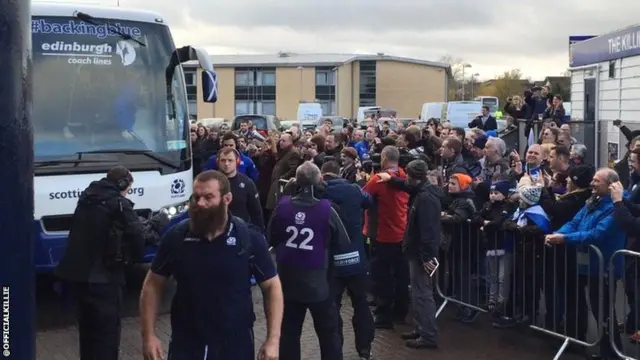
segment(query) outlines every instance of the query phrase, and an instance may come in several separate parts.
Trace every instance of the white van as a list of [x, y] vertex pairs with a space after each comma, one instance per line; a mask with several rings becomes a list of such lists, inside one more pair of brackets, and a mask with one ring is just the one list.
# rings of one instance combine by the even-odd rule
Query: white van
[[468, 124], [475, 118], [481, 114], [482, 110], [483, 103], [479, 101], [452, 101], [447, 104], [446, 120], [450, 122], [453, 127], [457, 127], [468, 128]]
[[479, 96], [475, 97], [474, 101], [478, 101], [485, 105], [489, 107], [489, 111], [492, 116], [499, 110], [500, 103], [498, 97], [492, 96]]
[[372, 112], [376, 112], [382, 108], [378, 106], [366, 106], [364, 107], [360, 107], [359, 106], [356, 120], [357, 118], [357, 123], [360, 124], [366, 117], [366, 113]]
[[421, 120], [427, 120], [431, 118], [443, 119], [446, 114], [446, 109], [447, 103], [443, 102], [431, 102], [429, 103], [423, 103], [422, 107], [420, 115], [421, 115]]
[[316, 102], [300, 102], [297, 113], [297, 119], [303, 129], [315, 128], [319, 119], [323, 117], [323, 112], [321, 104]]

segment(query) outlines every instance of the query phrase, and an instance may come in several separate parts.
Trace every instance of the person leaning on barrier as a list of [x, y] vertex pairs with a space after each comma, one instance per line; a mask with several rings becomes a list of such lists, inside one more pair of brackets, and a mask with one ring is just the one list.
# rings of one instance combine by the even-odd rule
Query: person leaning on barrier
[[[471, 295], [472, 287], [471, 282], [472, 270], [478, 258], [477, 245], [472, 243], [470, 227], [465, 223], [472, 217], [476, 210], [473, 200], [475, 196], [471, 187], [472, 183], [471, 177], [462, 173], [455, 173], [450, 176], [447, 185], [447, 192], [450, 198], [447, 208], [441, 211], [441, 218], [442, 232], [441, 247], [451, 267], [451, 284], [456, 284], [455, 288], [450, 289], [458, 295], [460, 301], [467, 303], [475, 302], [478, 297]], [[460, 307], [456, 317], [464, 322], [474, 322], [478, 312], [465, 307]]]
[[69, 236], [68, 245], [62, 258], [55, 270], [55, 275], [71, 287], [77, 300], [78, 325], [80, 344], [80, 360], [108, 359], [118, 359], [121, 328], [122, 290], [125, 280], [125, 269], [127, 265], [138, 262], [143, 258], [145, 245], [157, 243], [159, 238], [158, 232], [168, 223], [167, 215], [162, 214], [154, 218], [153, 222], [143, 223], [133, 209], [134, 205], [126, 196], [133, 184], [133, 177], [129, 170], [122, 166], [116, 166], [109, 170], [105, 178], [93, 182], [82, 192], [73, 216]]
[[417, 189], [408, 214], [407, 225], [403, 241], [403, 252], [409, 263], [410, 280], [413, 311], [417, 328], [411, 332], [402, 334], [402, 338], [407, 340], [406, 346], [413, 348], [437, 348], [436, 304], [433, 295], [433, 283], [436, 279], [429, 275], [435, 268], [436, 260], [440, 243], [440, 200], [443, 195], [443, 190], [432, 184], [427, 179], [429, 169], [427, 163], [421, 160], [413, 160], [407, 166], [407, 186]]
[[509, 295], [511, 270], [513, 258], [511, 253], [507, 253], [507, 247], [505, 243], [502, 228], [507, 219], [512, 215], [515, 210], [514, 204], [508, 201], [509, 193], [515, 186], [506, 175], [496, 174], [490, 188], [489, 200], [476, 213], [472, 218], [472, 222], [479, 225], [482, 233], [483, 247], [486, 251], [489, 280], [487, 309], [492, 313], [492, 318], [497, 318], [504, 314], [505, 303]]
[[350, 241], [341, 219], [329, 200], [317, 198], [314, 190], [321, 182], [320, 168], [308, 161], [298, 167], [296, 171], [296, 184], [298, 191], [295, 196], [281, 196], [274, 210], [267, 231], [269, 242], [276, 252], [276, 261], [282, 284], [285, 305], [280, 342], [281, 360], [301, 360], [300, 336], [307, 310], [311, 312], [320, 345], [322, 359], [339, 360], [343, 359], [339, 328], [338, 313], [335, 300], [331, 295], [330, 280], [332, 276], [330, 260], [334, 254], [349, 246]]
[[[621, 182], [612, 183], [609, 189], [614, 206], [614, 216], [616, 224], [625, 232], [628, 238], [627, 243], [628, 250], [640, 253], [640, 204], [633, 203], [623, 198], [624, 190]], [[637, 257], [627, 258], [626, 271], [625, 292], [631, 305], [625, 326], [625, 332], [633, 334], [632, 339], [635, 343], [640, 341], [640, 282], [640, 261]]]
[[536, 185], [522, 187], [518, 190], [517, 197], [518, 206], [516, 210], [504, 226], [505, 252], [513, 257], [512, 274], [513, 285], [511, 287], [514, 291], [508, 298], [503, 315], [492, 323], [495, 328], [510, 328], [520, 323], [533, 323], [537, 315], [539, 294], [542, 287], [541, 278], [542, 259], [541, 254], [544, 235], [550, 233], [550, 222], [548, 216], [539, 204], [542, 193], [542, 186]]
[[[552, 247], [546, 247], [544, 259], [545, 263], [544, 288], [546, 307], [545, 321], [547, 329], [565, 334], [574, 338], [580, 338], [576, 332], [576, 326], [578, 313], [575, 308], [568, 307], [566, 311], [556, 304], [559, 297], [565, 297], [564, 304], [577, 304], [577, 296], [582, 296], [584, 292], [576, 291], [578, 287], [577, 258], [577, 246], [556, 245]], [[550, 218], [551, 224], [551, 231], [556, 231], [573, 218], [584, 206], [586, 202], [591, 196], [590, 183], [595, 173], [595, 167], [588, 165], [577, 165], [569, 168], [566, 180], [566, 192], [561, 195], [555, 195], [551, 186], [551, 178], [546, 176], [539, 180], [537, 184], [545, 186], [540, 202], [541, 207]], [[565, 318], [565, 329], [560, 328], [563, 314]]]
[[[586, 269], [580, 267], [580, 289], [587, 288], [593, 314], [596, 319], [601, 315], [604, 322], [604, 333], [600, 343], [600, 357], [605, 358], [615, 358], [616, 355], [609, 340], [609, 331], [614, 331], [615, 344], [620, 348], [620, 333], [614, 329], [608, 329], [607, 323], [610, 315], [615, 318], [615, 314], [610, 314], [610, 304], [616, 299], [609, 299], [609, 291], [604, 291], [601, 299], [598, 287], [599, 281], [604, 281], [604, 289], [608, 289], [608, 277], [601, 278], [599, 272], [612, 270], [616, 280], [621, 277], [623, 270], [623, 260], [621, 256], [613, 260], [614, 269], [607, 269], [611, 256], [617, 251], [625, 248], [626, 238], [624, 233], [614, 220], [614, 206], [609, 187], [620, 180], [618, 175], [613, 169], [603, 168], [596, 172], [591, 183], [592, 191], [592, 196], [581, 210], [567, 223], [554, 233], [546, 236], [545, 241], [549, 245], [563, 244], [587, 247], [593, 245], [599, 250], [600, 256], [593, 249], [587, 249], [588, 265]], [[580, 335], [586, 334], [588, 316], [578, 316], [578, 331]], [[585, 315], [588, 310], [585, 297], [580, 296], [578, 307]], [[599, 305], [601, 300], [602, 302], [603, 314], [599, 314]], [[603, 261], [605, 269], [600, 265]], [[581, 263], [579, 257], [577, 262]]]

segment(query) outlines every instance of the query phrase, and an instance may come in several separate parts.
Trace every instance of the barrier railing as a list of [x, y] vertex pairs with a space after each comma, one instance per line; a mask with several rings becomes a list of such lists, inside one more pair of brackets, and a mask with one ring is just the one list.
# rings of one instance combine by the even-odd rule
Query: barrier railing
[[[614, 353], [622, 359], [629, 360], [635, 360], [640, 359], [640, 350], [637, 345], [640, 338], [640, 253], [628, 250], [618, 250], [613, 254], [609, 260], [608, 279], [608, 295], [610, 300], [608, 310], [609, 318], [607, 323], [609, 336], [606, 340]], [[629, 334], [633, 334], [631, 338], [636, 344], [634, 356], [625, 353], [622, 344], [622, 340], [620, 336], [620, 332]], [[618, 279], [624, 286], [624, 291], [630, 303], [628, 310], [626, 302], [615, 301]], [[618, 307], [621, 303], [623, 304], [622, 315], [626, 317], [623, 326], [623, 330], [618, 328], [617, 318], [616, 314], [620, 313]]]
[[[504, 329], [523, 325], [563, 341], [556, 353], [554, 359], [559, 359], [571, 343], [587, 348], [597, 345], [603, 337], [605, 295], [604, 290], [606, 264], [600, 250], [594, 246], [545, 245], [543, 233], [533, 226], [520, 227], [515, 223], [507, 222], [506, 228], [493, 226], [490, 222], [467, 221], [462, 224], [451, 225], [443, 224], [441, 263], [436, 289], [443, 301], [436, 313], [438, 317], [449, 303], [458, 305], [457, 318], [464, 322], [472, 322], [479, 313], [491, 313], [494, 327]], [[587, 340], [589, 312], [590, 308], [596, 320], [595, 338], [592, 342]]]

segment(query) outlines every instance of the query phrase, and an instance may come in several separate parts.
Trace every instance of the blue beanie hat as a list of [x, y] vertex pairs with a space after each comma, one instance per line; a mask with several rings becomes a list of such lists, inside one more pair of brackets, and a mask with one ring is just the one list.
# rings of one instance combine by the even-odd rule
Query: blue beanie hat
[[501, 193], [506, 197], [508, 197], [511, 187], [512, 189], [512, 185], [509, 181], [503, 180], [492, 183], [490, 190], [492, 191], [496, 191]]
[[498, 137], [497, 131], [495, 130], [490, 130], [486, 132], [487, 137]]

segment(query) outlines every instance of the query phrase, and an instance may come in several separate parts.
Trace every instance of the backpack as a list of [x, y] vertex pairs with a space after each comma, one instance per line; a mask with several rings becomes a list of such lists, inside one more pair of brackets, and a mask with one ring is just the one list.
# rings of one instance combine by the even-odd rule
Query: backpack
[[[250, 231], [250, 227], [257, 231], [258, 227], [252, 224], [247, 223], [239, 217], [233, 216], [231, 218], [233, 225], [237, 230], [237, 235], [236, 239], [239, 241], [240, 245], [237, 255], [241, 256], [248, 253], [248, 259], [251, 272], [255, 272], [262, 274], [259, 268], [255, 264], [255, 256], [253, 252]], [[189, 231], [189, 218], [186, 218], [176, 225], [177, 230], [181, 235], [183, 239], [184, 239]]]

